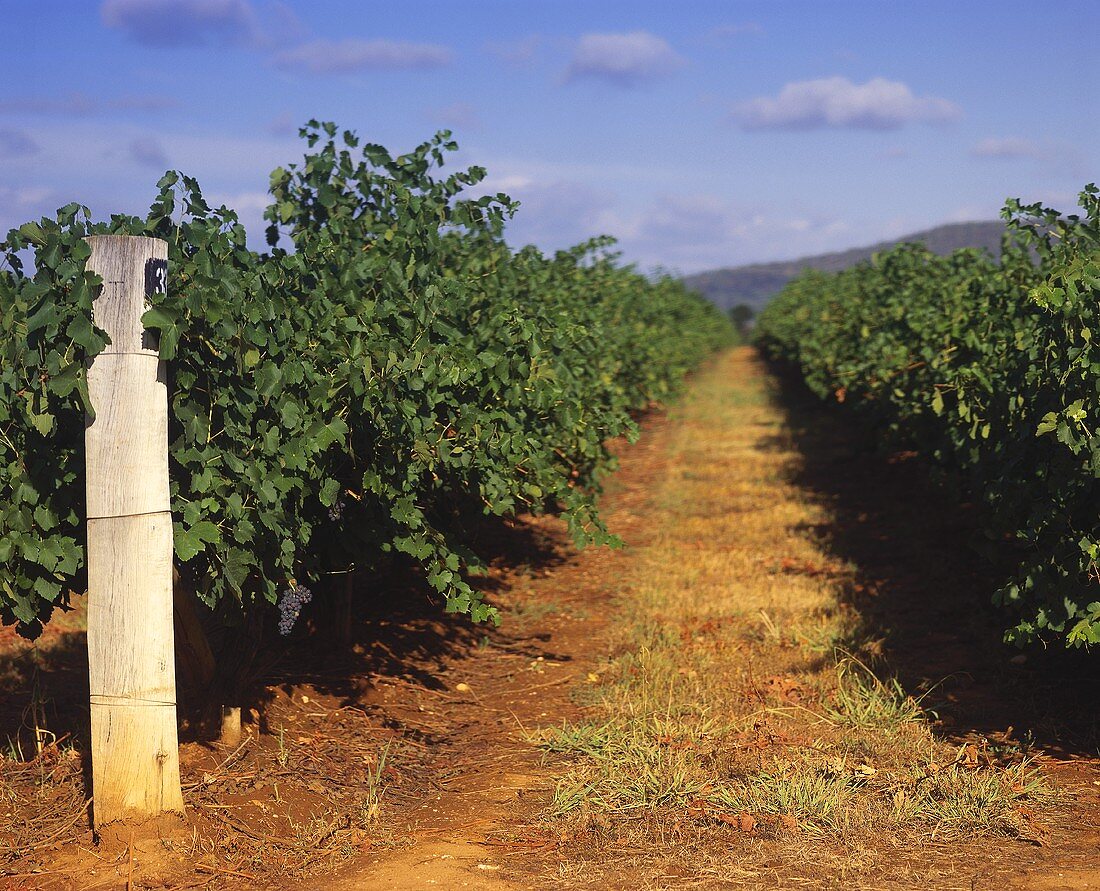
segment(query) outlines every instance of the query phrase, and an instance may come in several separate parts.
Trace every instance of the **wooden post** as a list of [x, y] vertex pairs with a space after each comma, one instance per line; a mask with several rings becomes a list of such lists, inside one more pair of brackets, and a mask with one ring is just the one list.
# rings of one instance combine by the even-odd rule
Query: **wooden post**
[[240, 742], [242, 734], [241, 707], [235, 706], [223, 705], [221, 709], [221, 717], [219, 742], [230, 747], [236, 747]]
[[112, 342], [88, 366], [88, 386], [95, 418], [86, 424], [88, 631], [94, 826], [125, 818], [144, 819], [163, 813], [184, 811], [179, 774], [173, 634], [173, 547], [168, 476], [167, 437], [168, 404], [165, 367], [158, 357], [155, 337], [140, 324], [149, 294], [164, 287], [167, 269], [167, 243], [158, 239], [129, 236], [96, 236], [87, 239], [92, 251], [86, 267], [104, 279], [92, 309], [96, 324], [107, 332]]

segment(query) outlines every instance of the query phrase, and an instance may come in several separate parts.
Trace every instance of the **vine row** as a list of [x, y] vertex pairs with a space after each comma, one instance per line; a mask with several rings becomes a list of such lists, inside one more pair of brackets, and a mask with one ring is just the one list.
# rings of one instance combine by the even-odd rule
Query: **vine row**
[[207, 204], [196, 180], [171, 171], [162, 179], [148, 215], [96, 222], [77, 204], [10, 232], [0, 246], [0, 616], [33, 637], [55, 608], [83, 588], [85, 363], [106, 344], [90, 313], [98, 279], [85, 269], [87, 234], [128, 234], [161, 237], [169, 243], [169, 281], [144, 317], [170, 367], [170, 468], [176, 563], [185, 584], [228, 619], [282, 600], [282, 630], [289, 630], [314, 585], [345, 572], [369, 573], [394, 553], [416, 560], [448, 610], [484, 622], [497, 616], [467, 579], [482, 563], [468, 531], [470, 515], [561, 511], [578, 543], [615, 543], [594, 506], [600, 478], [610, 465], [607, 440], [637, 434], [634, 414], [673, 393], [684, 373], [729, 337], [729, 325], [718, 311], [668, 277], [648, 277], [618, 263], [607, 238], [548, 256], [534, 248], [510, 249], [503, 228], [517, 206], [504, 195], [468, 197], [486, 172], [476, 167], [444, 175], [440, 169], [456, 146], [446, 131], [399, 157], [329, 123], [310, 122], [301, 132], [308, 146], [304, 159], [272, 172], [266, 251], [253, 250], [233, 210]]
[[995, 600], [1009, 612], [1007, 639], [1017, 643], [1060, 640], [1073, 647], [1100, 643], [1100, 442], [1095, 435], [1100, 416], [1100, 350], [1093, 342], [1100, 329], [1100, 196], [1091, 183], [1080, 195], [1081, 214], [1064, 215], [1043, 205], [1008, 201], [1003, 213], [1007, 228], [1000, 259], [969, 249], [940, 258], [918, 245], [903, 245], [877, 255], [870, 263], [834, 274], [809, 272], [793, 282], [760, 316], [756, 337], [767, 355], [798, 368], [810, 388], [821, 397], [839, 401], [953, 471], [985, 505], [985, 528], [991, 542], [1011, 538], [1020, 549], [1019, 570], [998, 590]]

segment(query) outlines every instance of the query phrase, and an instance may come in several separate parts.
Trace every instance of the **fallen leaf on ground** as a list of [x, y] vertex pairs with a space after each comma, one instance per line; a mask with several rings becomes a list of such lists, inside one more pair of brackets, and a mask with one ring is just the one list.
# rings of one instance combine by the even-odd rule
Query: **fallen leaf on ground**
[[736, 814], [720, 814], [715, 815], [719, 821], [735, 828], [739, 831], [746, 832], [751, 832], [756, 828], [757, 822], [755, 818], [751, 815], [746, 813]]

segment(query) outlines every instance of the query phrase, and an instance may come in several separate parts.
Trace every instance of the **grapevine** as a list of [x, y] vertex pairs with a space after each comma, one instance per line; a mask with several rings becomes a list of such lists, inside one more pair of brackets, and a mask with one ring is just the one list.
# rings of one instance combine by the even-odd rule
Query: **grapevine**
[[1100, 643], [1100, 521], [1095, 510], [1100, 490], [1100, 443], [1095, 435], [1100, 417], [1100, 355], [1092, 341], [1100, 325], [1100, 198], [1093, 184], [1080, 193], [1082, 215], [1064, 215], [1051, 208], [1009, 201], [1003, 214], [1008, 226], [1000, 259], [969, 249], [939, 258], [918, 245], [904, 245], [877, 255], [872, 262], [835, 274], [808, 273], [790, 284], [761, 315], [756, 336], [768, 356], [798, 368], [810, 388], [822, 398], [843, 399], [846, 409], [863, 415], [891, 438], [902, 439], [957, 475], [986, 506], [985, 527], [990, 539], [1014, 538], [1022, 553], [1017, 572], [1002, 585], [995, 598], [1009, 616], [1007, 639], [1017, 643], [1060, 639], [1072, 647]]
[[595, 510], [600, 478], [611, 466], [607, 440], [636, 434], [635, 412], [672, 395], [684, 373], [728, 338], [729, 326], [718, 311], [668, 277], [647, 277], [618, 262], [606, 238], [548, 256], [531, 247], [513, 251], [504, 241], [504, 226], [517, 207], [506, 195], [468, 197], [486, 173], [480, 168], [441, 173], [456, 146], [445, 131], [400, 156], [326, 122], [303, 127], [306, 157], [272, 172], [266, 251], [253, 250], [233, 210], [208, 206], [195, 179], [171, 171], [162, 178], [148, 215], [97, 222], [78, 204], [10, 232], [0, 246], [0, 538], [0, 618], [32, 636], [71, 592], [83, 590], [83, 434], [87, 395], [83, 367], [105, 344], [90, 315], [97, 279], [85, 270], [87, 234], [126, 234], [162, 237], [169, 245], [168, 293], [154, 295], [144, 323], [159, 334], [161, 355], [171, 370], [169, 454], [175, 554], [181, 582], [232, 623], [257, 610], [279, 612], [281, 630], [289, 631], [311, 592], [342, 573], [369, 573], [397, 554], [413, 561], [450, 612], [496, 622], [496, 612], [467, 580], [483, 564], [467, 531], [467, 515], [560, 511], [578, 543], [615, 543]]

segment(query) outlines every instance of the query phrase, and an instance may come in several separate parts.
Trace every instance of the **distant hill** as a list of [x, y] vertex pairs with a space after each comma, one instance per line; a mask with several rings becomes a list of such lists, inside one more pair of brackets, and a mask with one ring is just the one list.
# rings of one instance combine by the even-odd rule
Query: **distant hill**
[[786, 261], [719, 269], [685, 276], [683, 282], [701, 293], [723, 309], [744, 303], [758, 311], [793, 278], [806, 269], [838, 271], [870, 259], [873, 254], [904, 242], [920, 242], [936, 254], [944, 255], [963, 247], [983, 248], [998, 256], [1004, 226], [1002, 222], [988, 221], [944, 225], [895, 240], [882, 242], [866, 247]]

